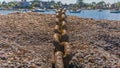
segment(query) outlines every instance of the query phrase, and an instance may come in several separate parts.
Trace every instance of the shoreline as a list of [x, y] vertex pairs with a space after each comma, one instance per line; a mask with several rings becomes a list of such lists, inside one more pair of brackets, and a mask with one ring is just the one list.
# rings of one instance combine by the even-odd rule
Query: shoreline
[[[72, 13], [71, 13], [67, 11], [67, 15], [74, 16], [76, 16], [80, 18], [87, 18], [85, 19], [90, 18], [91, 18], [95, 20], [105, 20], [116, 21], [120, 21], [119, 17], [120, 15], [115, 13], [111, 13], [107, 10], [108, 11], [99, 12], [96, 10], [83, 10], [82, 12], [77, 14], [76, 12], [76, 14]], [[2, 13], [1, 11], [1, 15], [4, 15], [11, 13], [15, 13], [18, 12], [23, 13], [27, 13], [25, 12], [24, 12], [20, 11], [22, 12], [18, 11], [12, 12], [7, 11], [3, 12], [3, 14]], [[52, 11], [47, 11], [40, 13], [41, 14], [54, 14], [54, 12]], [[28, 10], [28, 12], [29, 12], [29, 11]], [[83, 16], [83, 14], [84, 14], [84, 15]], [[87, 14], [89, 15], [86, 15]], [[102, 15], [101, 16], [101, 14], [102, 14]], [[105, 15], [104, 16], [104, 14], [105, 14]], [[117, 18], [117, 16], [118, 16], [118, 17]]]

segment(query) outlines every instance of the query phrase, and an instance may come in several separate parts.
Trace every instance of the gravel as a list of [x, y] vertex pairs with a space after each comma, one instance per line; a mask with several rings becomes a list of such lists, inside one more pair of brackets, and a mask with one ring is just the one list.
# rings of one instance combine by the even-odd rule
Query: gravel
[[[53, 37], [55, 24], [55, 15], [45, 14], [41, 14], [30, 12], [26, 13], [14, 13], [6, 15], [0, 15], [0, 68], [50, 68], [52, 67], [51, 58], [52, 54], [52, 50], [54, 49], [53, 41]], [[72, 58], [69, 64], [70, 64], [70, 68], [120, 68], [120, 21], [99, 20], [87, 19], [79, 18], [74, 16], [68, 16], [67, 21], [69, 22], [67, 23], [69, 38], [69, 42], [72, 48]]]

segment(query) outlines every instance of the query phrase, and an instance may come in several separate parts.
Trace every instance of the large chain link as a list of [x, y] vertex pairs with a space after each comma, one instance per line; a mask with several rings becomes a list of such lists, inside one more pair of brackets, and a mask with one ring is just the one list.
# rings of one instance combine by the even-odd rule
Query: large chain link
[[55, 47], [55, 49], [53, 55], [53, 60], [54, 58], [53, 64], [53, 68], [68, 68], [70, 59], [71, 49], [71, 48], [68, 42], [69, 42], [69, 36], [67, 34], [67, 28], [66, 23], [67, 23], [66, 19], [67, 17], [65, 13], [66, 11], [66, 9], [58, 9], [56, 12], [56, 24], [54, 30], [55, 33], [53, 37], [54, 38], [54, 42], [53, 43]]

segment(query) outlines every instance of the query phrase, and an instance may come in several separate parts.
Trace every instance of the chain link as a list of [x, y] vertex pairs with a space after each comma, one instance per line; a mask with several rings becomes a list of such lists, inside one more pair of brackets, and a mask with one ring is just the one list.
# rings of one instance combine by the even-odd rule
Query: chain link
[[67, 22], [66, 19], [67, 17], [65, 13], [66, 11], [66, 9], [58, 9], [56, 12], [56, 24], [54, 30], [55, 33], [53, 37], [54, 41], [53, 43], [55, 47], [55, 48], [53, 52], [53, 60], [54, 58], [53, 65], [55, 65], [51, 67], [55, 68], [68, 68], [70, 59], [71, 52], [71, 48], [68, 42], [69, 42], [69, 36], [67, 34], [67, 25], [66, 27]]

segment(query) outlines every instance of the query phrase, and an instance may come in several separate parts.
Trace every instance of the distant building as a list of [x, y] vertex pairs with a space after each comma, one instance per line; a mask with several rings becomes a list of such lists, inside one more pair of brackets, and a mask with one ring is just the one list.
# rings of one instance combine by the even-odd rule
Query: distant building
[[27, 0], [21, 0], [21, 6], [22, 8], [26, 8], [30, 6], [31, 3], [26, 1]]
[[62, 3], [60, 1], [56, 3], [59, 5], [62, 6]]
[[64, 8], [68, 9], [69, 7], [69, 5], [65, 4], [61, 6], [63, 7], [61, 8]]
[[112, 4], [111, 7], [111, 9], [117, 8], [118, 7], [114, 4]]
[[106, 6], [107, 8], [111, 8], [111, 4], [109, 3], [107, 3]]
[[40, 8], [50, 8], [50, 2], [40, 1]]

